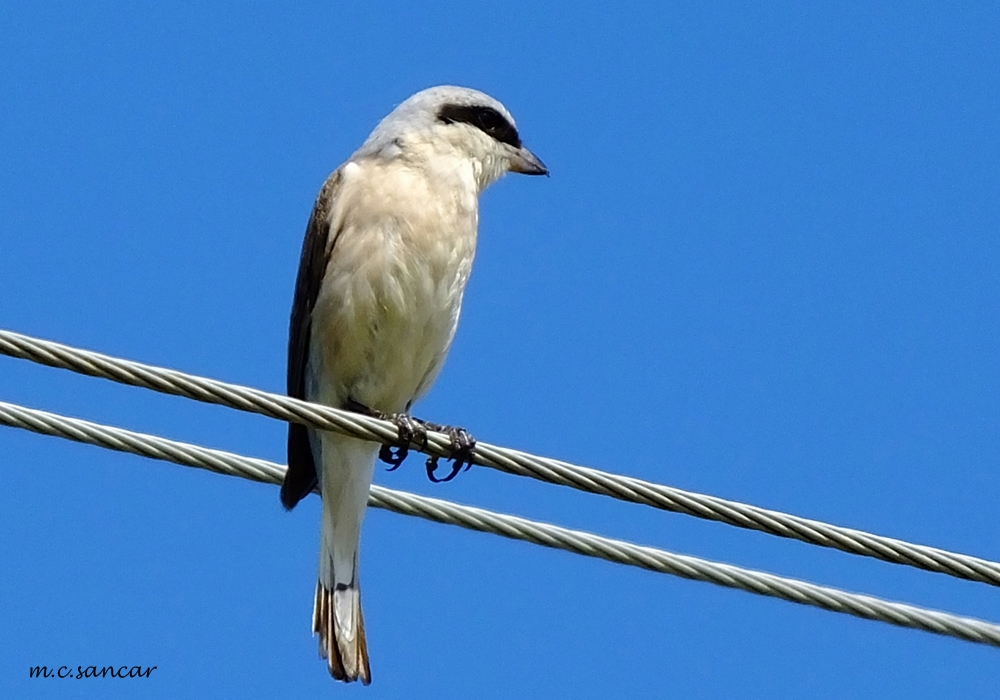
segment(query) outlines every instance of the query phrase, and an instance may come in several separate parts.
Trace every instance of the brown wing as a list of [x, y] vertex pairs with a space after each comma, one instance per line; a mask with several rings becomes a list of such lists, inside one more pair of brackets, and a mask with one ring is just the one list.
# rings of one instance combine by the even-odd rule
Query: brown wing
[[[311, 318], [333, 244], [330, 220], [330, 212], [340, 178], [339, 169], [326, 180], [316, 200], [307, 228], [303, 244], [290, 319], [287, 374], [287, 394], [305, 400], [305, 386], [311, 329]], [[317, 471], [310, 445], [308, 430], [304, 425], [290, 423], [289, 427], [287, 452], [288, 468], [281, 488], [280, 499], [285, 509], [291, 509], [317, 486]]]

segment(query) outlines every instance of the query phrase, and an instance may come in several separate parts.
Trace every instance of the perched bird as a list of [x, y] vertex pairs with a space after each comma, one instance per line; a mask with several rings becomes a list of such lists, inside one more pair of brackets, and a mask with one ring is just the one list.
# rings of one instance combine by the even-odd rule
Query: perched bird
[[[538, 176], [548, 173], [542, 162], [522, 145], [512, 117], [504, 106], [481, 91], [442, 85], [415, 93], [382, 120], [361, 147], [326, 180], [317, 198], [305, 234], [290, 320], [287, 389], [291, 396], [335, 407], [400, 418], [401, 436], [412, 404], [428, 390], [440, 371], [455, 332], [476, 246], [479, 194], [508, 171]], [[358, 569], [359, 532], [380, 445], [330, 432], [317, 432], [292, 423], [288, 437], [288, 469], [281, 491], [281, 503], [290, 510], [319, 484], [322, 500], [319, 570], [312, 627], [331, 674], [337, 680], [371, 682], [360, 596]]]

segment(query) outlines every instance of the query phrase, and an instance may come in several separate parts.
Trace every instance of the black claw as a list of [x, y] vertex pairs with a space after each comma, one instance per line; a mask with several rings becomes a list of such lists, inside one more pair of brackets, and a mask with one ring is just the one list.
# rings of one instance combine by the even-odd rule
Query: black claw
[[407, 446], [398, 446], [383, 444], [380, 449], [379, 454], [379, 460], [390, 465], [387, 471], [395, 471], [402, 463], [408, 455], [409, 449]]
[[471, 468], [476, 441], [466, 430], [427, 422], [413, 418], [406, 413], [387, 414], [375, 411], [357, 402], [348, 401], [346, 408], [392, 422], [397, 427], [398, 433], [396, 441], [382, 445], [378, 454], [380, 460], [389, 465], [388, 471], [396, 471], [409, 454], [411, 442], [420, 445], [420, 449], [426, 449], [428, 443], [427, 430], [446, 433], [450, 439], [451, 454], [446, 458], [452, 462], [451, 472], [443, 478], [437, 478], [436, 473], [440, 457], [434, 456], [427, 457], [426, 470], [429, 480], [435, 483], [451, 481], [462, 471]]
[[451, 481], [461, 470], [461, 464], [457, 463], [453, 464], [451, 472], [443, 478], [437, 478], [435, 475], [438, 465], [438, 457], [434, 456], [428, 458], [426, 465], [427, 476], [432, 483], [441, 483]]
[[398, 431], [397, 441], [389, 444], [383, 444], [379, 452], [379, 459], [390, 465], [388, 471], [394, 471], [401, 465], [408, 455], [411, 442], [416, 442], [426, 447], [427, 443], [426, 429], [420, 421], [404, 413], [397, 414], [383, 414], [378, 417], [394, 422]]
[[344, 405], [345, 409], [389, 421], [396, 425], [398, 433], [396, 442], [381, 445], [378, 455], [380, 460], [390, 465], [388, 471], [394, 471], [401, 465], [408, 455], [410, 445], [414, 438], [426, 448], [427, 442], [426, 430], [419, 420], [411, 418], [407, 413], [389, 414], [374, 410], [359, 402], [349, 398]]
[[430, 456], [426, 463], [426, 470], [429, 480], [436, 484], [450, 481], [456, 477], [463, 469], [467, 470], [471, 467], [476, 441], [467, 431], [461, 428], [435, 426], [431, 429], [438, 429], [448, 434], [450, 438], [452, 451], [448, 459], [452, 460], [452, 471], [446, 476], [440, 479], [435, 476], [438, 466], [438, 456]]

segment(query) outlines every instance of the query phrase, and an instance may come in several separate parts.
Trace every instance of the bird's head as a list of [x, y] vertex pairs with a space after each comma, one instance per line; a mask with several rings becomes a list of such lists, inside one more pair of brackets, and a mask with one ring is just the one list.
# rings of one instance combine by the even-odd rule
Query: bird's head
[[420, 91], [406, 100], [381, 121], [356, 154], [362, 156], [377, 155], [415, 160], [446, 163], [452, 158], [467, 161], [471, 164], [480, 191], [507, 172], [547, 176], [548, 171], [544, 164], [522, 144], [512, 116], [500, 102], [477, 90], [452, 86], [439, 86]]

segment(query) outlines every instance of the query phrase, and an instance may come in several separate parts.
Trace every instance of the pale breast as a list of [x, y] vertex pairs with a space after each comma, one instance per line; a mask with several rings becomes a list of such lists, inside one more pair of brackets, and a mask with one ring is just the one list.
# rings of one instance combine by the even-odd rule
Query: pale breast
[[454, 333], [475, 249], [478, 198], [469, 172], [467, 188], [460, 171], [450, 178], [429, 178], [425, 173], [397, 165], [362, 163], [345, 165], [343, 185], [331, 213], [332, 231], [339, 231], [313, 313], [310, 363], [315, 371], [317, 400], [337, 405], [350, 398], [373, 409], [390, 412], [401, 411], [430, 385], [439, 370]]

